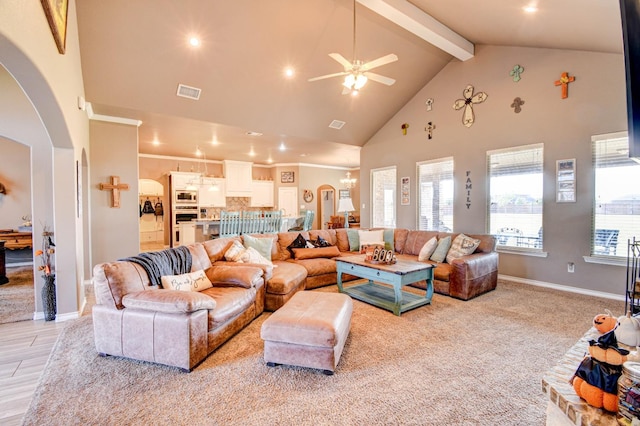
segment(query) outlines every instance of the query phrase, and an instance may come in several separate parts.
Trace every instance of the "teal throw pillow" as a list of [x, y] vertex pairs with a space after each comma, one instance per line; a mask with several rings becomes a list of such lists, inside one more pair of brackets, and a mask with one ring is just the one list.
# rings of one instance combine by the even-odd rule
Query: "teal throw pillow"
[[350, 251], [355, 252], [353, 251], [357, 252], [360, 250], [359, 233], [357, 229], [347, 229], [347, 234], [349, 242], [349, 245]]
[[266, 259], [270, 261], [271, 259], [272, 242], [273, 242], [272, 238], [256, 238], [246, 234], [242, 236], [245, 248], [253, 247], [256, 250]]
[[388, 250], [394, 250], [394, 229], [385, 229], [383, 235], [383, 239], [385, 243], [385, 249]]
[[447, 235], [447, 237], [440, 239], [437, 247], [433, 254], [431, 255], [430, 260], [440, 263], [444, 262], [445, 259], [451, 245], [451, 237]]

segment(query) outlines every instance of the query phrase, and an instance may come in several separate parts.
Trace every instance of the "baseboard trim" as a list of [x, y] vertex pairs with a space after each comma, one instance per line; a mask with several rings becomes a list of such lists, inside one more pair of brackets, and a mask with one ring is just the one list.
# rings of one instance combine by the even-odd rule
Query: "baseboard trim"
[[507, 275], [499, 274], [497, 278], [515, 282], [562, 291], [579, 294], [603, 298], [622, 301], [626, 301], [624, 295], [620, 295], [616, 294], [598, 291], [579, 288], [575, 287], [552, 283], [511, 276]]
[[[56, 317], [55, 322], [62, 322], [71, 320], [76, 319], [80, 317], [80, 312], [70, 312], [72, 313], [60, 314], [56, 314]], [[38, 311], [34, 312], [33, 320], [44, 320], [44, 312], [42, 311]]]

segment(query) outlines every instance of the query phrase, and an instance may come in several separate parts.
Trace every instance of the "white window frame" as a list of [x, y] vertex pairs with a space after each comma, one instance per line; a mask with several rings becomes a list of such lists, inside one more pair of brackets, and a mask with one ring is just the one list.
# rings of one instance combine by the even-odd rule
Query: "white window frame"
[[[398, 192], [397, 183], [397, 169], [395, 165], [381, 168], [371, 169], [370, 173], [371, 191], [371, 218], [370, 222], [372, 227], [378, 227], [395, 228], [397, 223], [397, 196]], [[395, 181], [393, 187], [392, 194], [383, 195], [383, 209], [391, 209], [393, 217], [392, 224], [388, 224], [376, 222], [376, 218], [377, 200], [375, 192], [376, 180], [376, 173], [389, 171], [390, 170], [394, 170], [394, 179]], [[391, 202], [391, 205], [386, 204]]]
[[[453, 187], [454, 181], [454, 157], [443, 158], [419, 162], [416, 163], [416, 175], [417, 201], [416, 228], [419, 230], [427, 230], [447, 232], [452, 232], [454, 228], [453, 207], [455, 191]], [[437, 227], [433, 222], [430, 226], [423, 226], [422, 215], [423, 210], [423, 203], [431, 200], [423, 200], [423, 186], [434, 181], [423, 181], [421, 170], [424, 166], [432, 166], [440, 166], [441, 169], [450, 168], [450, 174], [452, 186], [451, 203], [450, 207], [451, 212], [450, 217], [445, 219], [446, 215], [444, 213], [445, 208], [441, 207], [440, 198], [439, 194], [435, 202], [437, 204], [439, 223]], [[448, 170], [443, 173], [439, 173], [437, 177], [440, 178], [448, 174]], [[424, 206], [425, 210], [432, 210], [428, 206]], [[427, 223], [432, 218], [427, 218]]]

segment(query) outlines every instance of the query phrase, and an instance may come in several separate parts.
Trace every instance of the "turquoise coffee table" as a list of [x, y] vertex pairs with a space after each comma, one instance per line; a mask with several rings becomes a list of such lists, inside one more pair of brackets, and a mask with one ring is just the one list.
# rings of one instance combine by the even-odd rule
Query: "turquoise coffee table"
[[[340, 292], [345, 293], [356, 299], [390, 311], [399, 316], [404, 312], [423, 305], [430, 304], [433, 294], [433, 266], [425, 263], [400, 259], [394, 264], [374, 264], [366, 262], [363, 255], [336, 257], [337, 273], [337, 284]], [[403, 291], [402, 287], [425, 279], [427, 284], [424, 296], [411, 292]], [[369, 282], [343, 287], [342, 278], [344, 273], [367, 279]], [[379, 283], [388, 284], [391, 286], [386, 286]]]

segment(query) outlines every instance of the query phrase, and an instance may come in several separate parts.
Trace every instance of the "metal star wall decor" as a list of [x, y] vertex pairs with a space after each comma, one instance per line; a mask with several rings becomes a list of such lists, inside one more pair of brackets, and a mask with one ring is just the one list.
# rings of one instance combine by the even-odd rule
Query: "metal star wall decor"
[[473, 94], [474, 89], [473, 85], [468, 85], [463, 91], [463, 98], [455, 101], [453, 107], [456, 110], [464, 109], [462, 120], [463, 125], [466, 127], [470, 127], [474, 122], [475, 118], [473, 108], [473, 104], [476, 104], [484, 102], [488, 96], [485, 92], [480, 92]]

